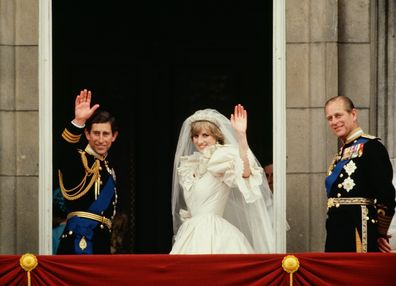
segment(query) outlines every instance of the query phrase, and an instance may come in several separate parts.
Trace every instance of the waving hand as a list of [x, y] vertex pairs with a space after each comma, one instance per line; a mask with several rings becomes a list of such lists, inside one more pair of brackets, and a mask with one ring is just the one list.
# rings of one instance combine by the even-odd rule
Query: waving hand
[[234, 107], [234, 112], [231, 116], [230, 120], [232, 125], [234, 129], [238, 134], [245, 133], [247, 128], [247, 112], [241, 104], [239, 104]]
[[91, 107], [91, 95], [92, 97], [91, 91], [90, 91], [86, 89], [80, 91], [80, 94], [76, 96], [75, 103], [75, 118], [73, 122], [79, 125], [84, 125], [87, 119], [89, 119], [95, 111], [95, 110], [99, 108], [99, 104], [95, 104], [95, 105]]

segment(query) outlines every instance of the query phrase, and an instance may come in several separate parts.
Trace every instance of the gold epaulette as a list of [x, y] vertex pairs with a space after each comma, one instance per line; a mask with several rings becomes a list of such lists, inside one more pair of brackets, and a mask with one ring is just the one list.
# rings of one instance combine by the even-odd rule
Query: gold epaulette
[[81, 134], [77, 135], [72, 133], [68, 130], [65, 128], [62, 134], [62, 138], [68, 142], [73, 144], [79, 142], [80, 138], [81, 138]]
[[369, 139], [377, 139], [380, 138], [372, 135], [371, 135], [363, 133], [361, 136], [361, 137]]

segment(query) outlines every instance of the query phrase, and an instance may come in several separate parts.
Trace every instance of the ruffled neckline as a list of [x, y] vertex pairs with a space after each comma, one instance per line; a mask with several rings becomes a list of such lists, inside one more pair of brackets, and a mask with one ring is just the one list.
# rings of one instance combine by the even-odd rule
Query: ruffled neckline
[[220, 144], [216, 144], [207, 147], [201, 152], [195, 151], [193, 154], [181, 157], [180, 164], [178, 168], [178, 174], [181, 178], [181, 182], [186, 188], [188, 190], [190, 189], [194, 181], [195, 180], [201, 178], [207, 171], [208, 162], [209, 162], [213, 154], [218, 148], [224, 146]]

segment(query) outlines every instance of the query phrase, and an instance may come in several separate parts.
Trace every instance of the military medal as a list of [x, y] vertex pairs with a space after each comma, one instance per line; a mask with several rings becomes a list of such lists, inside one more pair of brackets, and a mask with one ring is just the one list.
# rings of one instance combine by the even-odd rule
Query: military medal
[[342, 160], [352, 159], [354, 158], [361, 157], [363, 153], [363, 150], [364, 144], [355, 144], [345, 149], [342, 156]]

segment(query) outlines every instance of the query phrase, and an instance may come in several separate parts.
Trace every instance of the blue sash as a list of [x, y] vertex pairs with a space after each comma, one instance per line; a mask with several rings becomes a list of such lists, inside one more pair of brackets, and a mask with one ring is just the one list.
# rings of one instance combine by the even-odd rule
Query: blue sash
[[[93, 233], [94, 228], [100, 223], [97, 221], [93, 220], [76, 216], [71, 217], [73, 218], [68, 219], [66, 229], [73, 231], [75, 235], [74, 248], [76, 254], [93, 254], [93, 247], [92, 240], [94, 232]], [[90, 206], [87, 211], [88, 212], [100, 215], [102, 211], [105, 211], [111, 202], [114, 192], [115, 183], [111, 175], [110, 176], [100, 194], [97, 199]], [[87, 247], [83, 250], [79, 247], [80, 239], [84, 236], [87, 243]]]
[[[329, 197], [332, 186], [342, 170], [345, 164], [347, 164], [352, 158], [350, 157], [346, 158], [346, 159], [338, 161], [335, 167], [332, 171], [330, 175], [326, 177], [325, 183], [327, 195]], [[364, 144], [369, 140], [366, 138], [359, 138], [356, 142], [349, 147], [347, 148], [360, 144]]]

